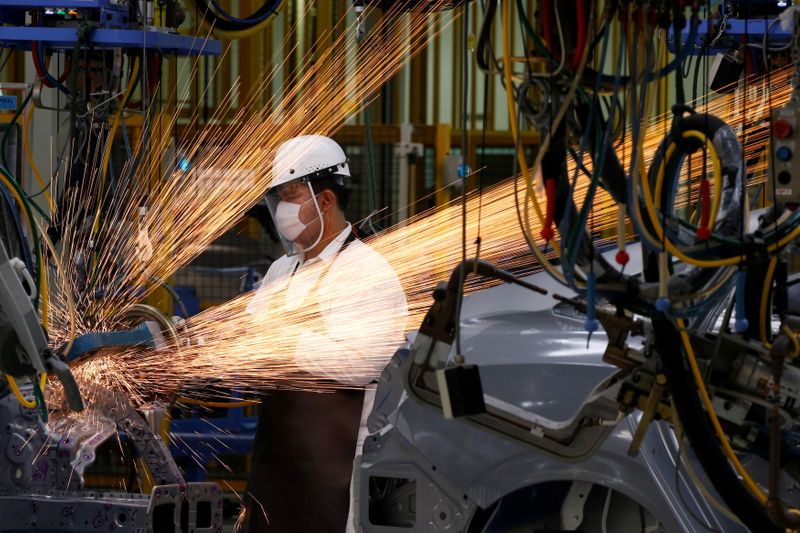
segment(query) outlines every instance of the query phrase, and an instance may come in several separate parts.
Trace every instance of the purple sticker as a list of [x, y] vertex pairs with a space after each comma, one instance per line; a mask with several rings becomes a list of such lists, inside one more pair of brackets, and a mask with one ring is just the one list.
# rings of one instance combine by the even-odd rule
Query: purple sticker
[[38, 461], [35, 465], [32, 475], [32, 481], [42, 481], [46, 479], [49, 469], [49, 461]]

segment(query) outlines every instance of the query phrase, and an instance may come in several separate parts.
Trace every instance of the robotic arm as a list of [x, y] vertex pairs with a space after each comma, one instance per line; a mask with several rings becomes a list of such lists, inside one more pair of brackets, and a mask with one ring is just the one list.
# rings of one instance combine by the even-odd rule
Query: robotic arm
[[30, 377], [34, 381], [37, 373], [50, 373], [56, 375], [62, 383], [69, 407], [75, 411], [82, 411], [84, 407], [77, 383], [68, 366], [49, 349], [45, 335], [36, 313], [17, 273], [13, 266], [3, 243], [0, 240], [0, 303], [10, 325], [4, 339], [3, 348], [0, 352], [0, 371], [14, 378]]

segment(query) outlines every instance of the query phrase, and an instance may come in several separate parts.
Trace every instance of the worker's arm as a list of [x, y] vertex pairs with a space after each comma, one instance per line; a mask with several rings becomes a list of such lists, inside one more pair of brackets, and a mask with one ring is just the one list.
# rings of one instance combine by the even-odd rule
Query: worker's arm
[[321, 318], [314, 321], [316, 327], [308, 327], [299, 335], [295, 356], [295, 362], [299, 370], [322, 378], [331, 379], [344, 384], [360, 386], [376, 379], [403, 340], [407, 321], [407, 304], [400, 282], [391, 267], [379, 256], [371, 256], [358, 261], [359, 268], [351, 268], [343, 264], [326, 279], [321, 291]]
[[351, 323], [347, 332], [339, 331], [349, 327], [344, 324], [331, 328], [327, 332], [305, 331], [299, 336], [295, 356], [295, 361], [298, 369], [316, 376], [355, 386], [362, 386], [376, 379], [403, 340], [402, 317], [399, 312], [388, 309], [371, 309], [371, 324], [367, 326], [363, 323]]

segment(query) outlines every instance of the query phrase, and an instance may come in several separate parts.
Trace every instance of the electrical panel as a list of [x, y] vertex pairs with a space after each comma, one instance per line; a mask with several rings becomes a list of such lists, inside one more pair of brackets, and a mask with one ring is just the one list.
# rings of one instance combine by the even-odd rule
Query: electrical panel
[[789, 104], [774, 111], [772, 115], [772, 140], [770, 161], [770, 193], [774, 192], [776, 203], [784, 204], [800, 203], [800, 99], [793, 97]]
[[724, 9], [728, 11], [728, 15], [737, 18], [747, 19], [748, 18], [754, 18], [773, 17], [778, 15], [793, 3], [789, 0], [729, 0], [725, 3]]

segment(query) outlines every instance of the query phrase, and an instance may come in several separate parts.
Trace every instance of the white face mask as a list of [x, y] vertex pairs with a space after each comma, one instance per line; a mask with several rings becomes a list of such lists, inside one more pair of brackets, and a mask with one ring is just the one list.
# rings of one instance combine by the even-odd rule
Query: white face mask
[[299, 217], [300, 210], [303, 204], [298, 204], [280, 201], [275, 210], [275, 220], [278, 232], [287, 240], [294, 242], [306, 228], [309, 225], [302, 222]]

